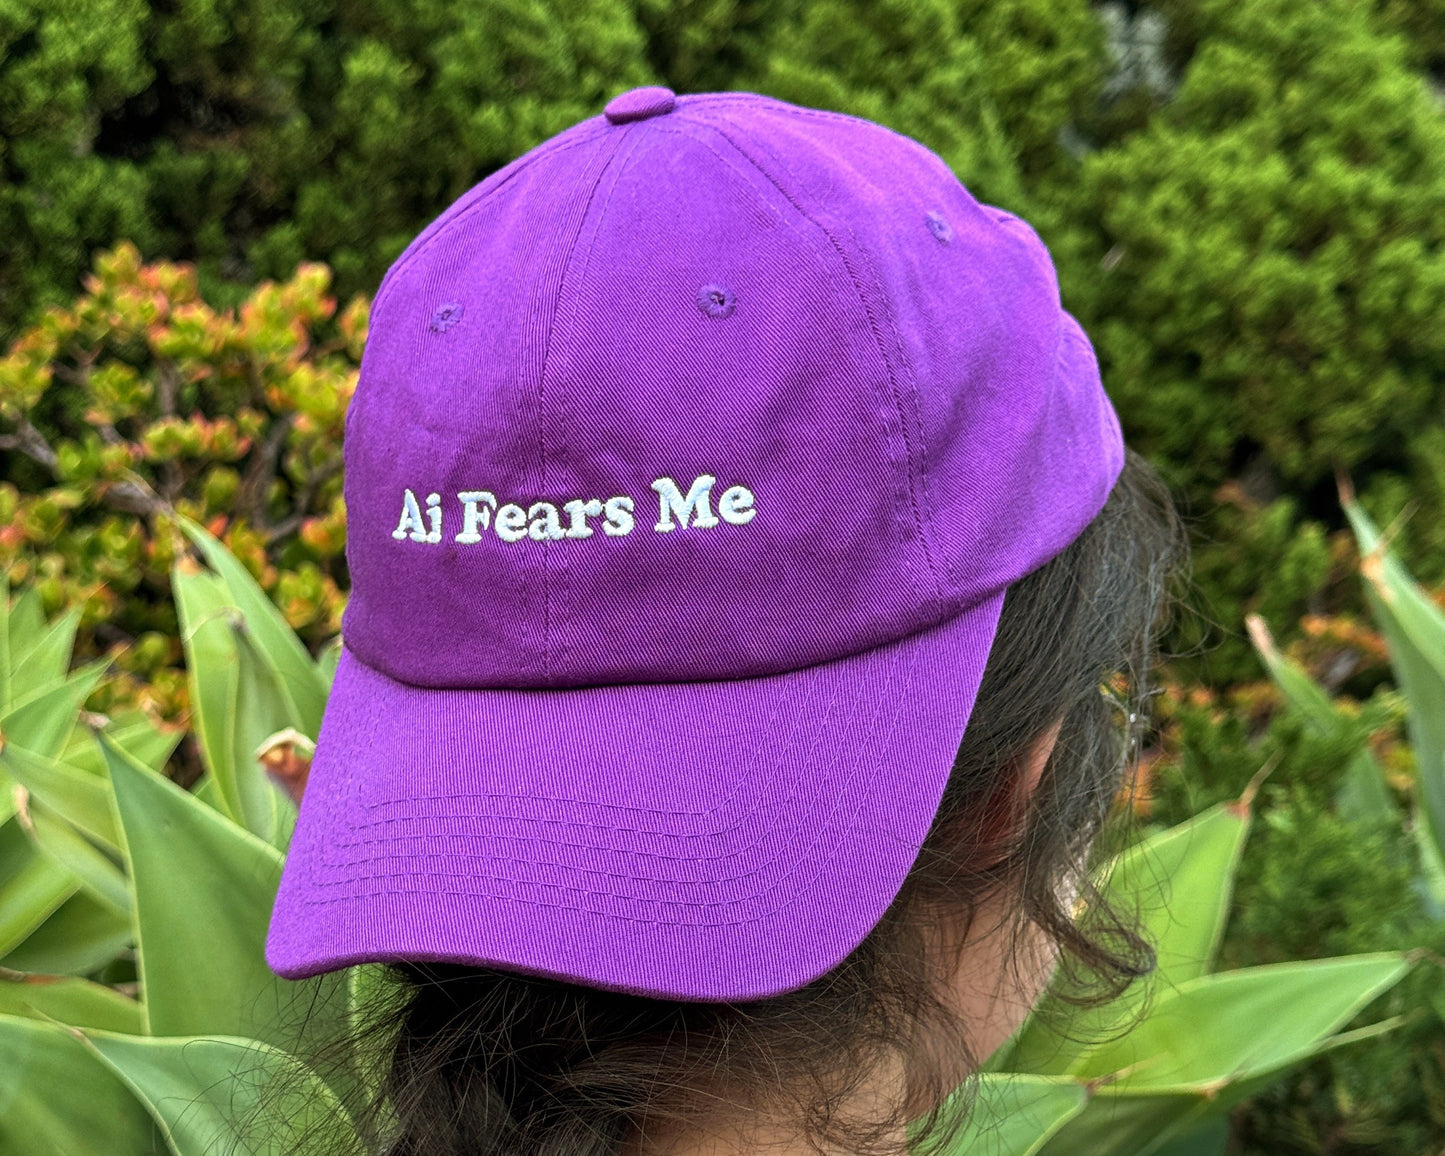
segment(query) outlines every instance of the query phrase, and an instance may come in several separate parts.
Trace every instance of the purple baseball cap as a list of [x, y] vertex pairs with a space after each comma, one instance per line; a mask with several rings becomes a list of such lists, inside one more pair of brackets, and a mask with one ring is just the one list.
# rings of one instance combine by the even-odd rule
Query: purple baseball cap
[[1023, 220], [977, 201], [931, 150], [869, 121], [743, 93], [685, 95], [651, 87], [626, 94], [472, 187], [414, 240], [382, 279], [346, 430], [347, 556], [354, 585], [343, 623], [344, 647], [271, 921], [265, 956], [275, 972], [294, 979], [366, 961], [455, 961], [667, 999], [723, 1001], [765, 997], [802, 986], [840, 963], [877, 923], [897, 894], [932, 823], [987, 661], [1007, 586], [1061, 552], [1099, 512], [1123, 465], [1123, 440], [1088, 338], [1061, 305], [1049, 252]]

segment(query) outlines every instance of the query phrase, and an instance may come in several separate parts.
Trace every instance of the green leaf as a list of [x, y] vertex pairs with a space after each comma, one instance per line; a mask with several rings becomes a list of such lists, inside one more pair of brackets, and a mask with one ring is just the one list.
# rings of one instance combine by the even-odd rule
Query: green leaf
[[255, 1040], [231, 1037], [153, 1038], [86, 1031], [85, 1040], [148, 1108], [178, 1156], [212, 1156], [219, 1152], [265, 1156], [288, 1156], [308, 1152], [333, 1156], [362, 1156], [365, 1149], [349, 1116], [331, 1089], [293, 1056]]
[[329, 686], [327, 681], [279, 610], [240, 562], [216, 539], [192, 521], [182, 518], [181, 527], [223, 582], [235, 605], [241, 612], [261, 657], [276, 677], [282, 692], [291, 708], [289, 722], [271, 729], [278, 730], [289, 724], [313, 739], [318, 735]]
[[[1353, 720], [1344, 718], [1331, 701], [1325, 690], [1301, 667], [1284, 656], [1279, 650], [1262, 618], [1250, 614], [1246, 620], [1249, 635], [1269, 674], [1284, 696], [1289, 707], [1304, 719], [1314, 733], [1321, 736], [1338, 735], [1342, 728], [1353, 726]], [[1347, 817], [1365, 820], [1385, 820], [1398, 824], [1403, 818], [1386, 781], [1383, 770], [1366, 746], [1361, 745], [1352, 756], [1343, 773], [1338, 802], [1341, 810]]]
[[227, 735], [227, 720], [237, 698], [238, 667], [233, 634], [226, 619], [229, 611], [224, 588], [214, 575], [202, 572], [188, 573], [178, 564], [172, 571], [172, 586], [180, 623], [186, 660], [193, 728], [204, 761], [214, 780], [222, 811], [236, 822], [243, 822], [243, 811], [230, 742]]
[[347, 1012], [344, 971], [300, 982], [279, 979], [264, 961], [264, 943], [283, 861], [280, 852], [163, 777], [140, 767], [102, 738], [110, 765], [133, 887], [142, 988], [151, 1035], [224, 1035], [254, 1038], [288, 1049], [295, 1047], [304, 1014], [308, 1011], [307, 1031], [317, 1036], [338, 1030]]
[[1249, 806], [1238, 802], [1220, 803], [1185, 822], [1129, 848], [1117, 856], [1107, 878], [1109, 895], [1126, 904], [1137, 902], [1147, 936], [1156, 944], [1159, 979], [1173, 986], [1207, 973], [1218, 950], [1233, 891], [1233, 882], [1250, 823]]
[[1204, 1123], [1176, 1139], [1169, 1141], [1158, 1150], [1158, 1156], [1226, 1156], [1230, 1134], [1229, 1119], [1221, 1115], [1208, 1118]]
[[1400, 953], [1379, 953], [1320, 960], [1276, 964], [1199, 977], [1162, 996], [1145, 1021], [1122, 1039], [1096, 1049], [1074, 1065], [1070, 1073], [1085, 1078], [1120, 1076], [1129, 1088], [1228, 1082], [1276, 1070], [1318, 1050], [1330, 1035], [1379, 994], [1398, 983], [1412, 964]]
[[[395, 1010], [398, 998], [404, 998], [407, 994], [387, 968], [380, 964], [359, 964], [345, 969], [347, 992], [346, 1032], [349, 1038], [371, 1030], [377, 1022], [396, 1023], [390, 1013]], [[352, 1054], [352, 1084], [346, 1087], [338, 1080], [331, 1081], [347, 1095], [357, 1086], [361, 1089], [364, 1103], [374, 1103], [380, 1094], [394, 1037], [383, 1046], [377, 1047], [365, 1054]], [[374, 1033], [367, 1037], [377, 1043]], [[342, 1080], [349, 1078], [342, 1073]]]
[[194, 797], [217, 810], [225, 814], [213, 774], [205, 773], [193, 786], [191, 792]]
[[1256, 1074], [1238, 1078], [1162, 1087], [1134, 1085], [1126, 1075], [1116, 1083], [1106, 1079], [1091, 1084], [1091, 1097], [1084, 1111], [1071, 1119], [1044, 1151], [1044, 1156], [1075, 1156], [1078, 1152], [1098, 1156], [1161, 1156], [1177, 1142], [1183, 1143], [1224, 1121], [1233, 1107], [1278, 1083], [1290, 1070], [1304, 1060], [1394, 1029], [1401, 1017], [1330, 1037], [1310, 1052]]
[[[317, 670], [322, 679], [328, 695], [332, 686], [339, 663], [342, 651], [342, 640], [339, 635], [322, 647], [317, 659]], [[315, 734], [309, 737], [316, 738]]]
[[[39, 643], [45, 632], [45, 618], [39, 589], [31, 584], [21, 591], [9, 608], [5, 634], [8, 645], [7, 655], [8, 659], [7, 671], [13, 672], [31, 650]], [[8, 598], [8, 582], [4, 589]]]
[[1185, 822], [1147, 838], [1120, 853], [1102, 872], [1104, 890], [1112, 902], [1127, 912], [1137, 912], [1142, 932], [1156, 947], [1158, 965], [1154, 974], [1131, 985], [1118, 999], [1098, 1008], [1077, 1010], [1056, 999], [1042, 1001], [1023, 1024], [1008, 1051], [998, 1059], [1011, 1070], [1045, 1074], [1071, 1073], [1096, 1042], [1124, 1030], [1151, 996], [1206, 973], [1217, 951], [1232, 894], [1234, 878], [1250, 821], [1247, 807], [1237, 802], [1216, 805]]
[[144, 1011], [136, 1001], [109, 987], [80, 978], [44, 975], [0, 979], [0, 1013], [39, 1019], [50, 1018], [67, 1025], [133, 1033], [144, 1032]]
[[35, 644], [23, 657], [17, 658], [12, 677], [12, 693], [18, 697], [62, 679], [68, 671], [75, 634], [81, 617], [80, 608], [74, 608], [63, 615], [47, 628]]
[[[111, 715], [104, 728], [109, 738], [143, 765], [158, 771], [162, 770], [186, 733], [181, 727], [164, 727], [144, 712], [127, 710]], [[60, 757], [62, 762], [102, 779], [108, 776], [103, 754], [91, 730], [87, 728], [76, 728]]]
[[40, 799], [86, 834], [113, 850], [119, 850], [119, 838], [108, 781], [52, 758], [46, 758], [7, 742], [0, 750], [0, 765], [35, 798]]
[[[1385, 549], [1379, 533], [1362, 508], [1347, 498], [1343, 504], [1358, 540], [1368, 601], [1373, 615], [1387, 641], [1396, 682], [1409, 704], [1408, 728], [1417, 763], [1421, 813], [1432, 840], [1445, 859], [1445, 615], [1418, 585], [1393, 553]], [[1434, 896], [1438, 903], [1445, 904], [1445, 896]]]
[[0, 1150], [10, 1156], [159, 1156], [168, 1152], [163, 1137], [136, 1096], [90, 1050], [62, 1027], [26, 1018], [0, 1013]]
[[225, 814], [277, 847], [285, 847], [294, 826], [295, 806], [256, 760], [256, 749], [265, 738], [288, 725], [289, 711], [272, 671], [261, 661], [247, 633], [236, 626], [237, 613], [224, 586], [214, 574], [185, 572], [179, 564], [172, 575], [183, 627], [195, 728]]
[[128, 913], [130, 909], [130, 893], [126, 878], [120, 867], [65, 820], [36, 798], [30, 798], [26, 808], [23, 825], [36, 848], [58, 865], [72, 873], [85, 889], [100, 901], [114, 907], [119, 913]]
[[1151, 1156], [1172, 1140], [1195, 1130], [1216, 1110], [1212, 1092], [1181, 1088], [1136, 1091], [1107, 1086], [1096, 1090], [1083, 1110], [1066, 1122], [1041, 1150], [1043, 1156]]
[[0, 966], [16, 971], [49, 975], [82, 975], [91, 973], [112, 960], [133, 941], [132, 919], [100, 903], [84, 891], [77, 891], [20, 944], [0, 960]]
[[[9, 595], [10, 587], [7, 573], [0, 569], [0, 607], [5, 613], [5, 621], [0, 624], [0, 713], [8, 710], [13, 700], [12, 684], [13, 656], [12, 633], [17, 627], [17, 612], [20, 600], [12, 604]], [[32, 588], [28, 593], [37, 595]]]
[[1076, 1080], [1013, 1074], [983, 1074], [977, 1082], [977, 1097], [971, 1105], [966, 1095], [960, 1099], [958, 1108], [969, 1113], [956, 1141], [947, 1151], [946, 1156], [1034, 1156], [1071, 1119], [1084, 1109], [1087, 1099], [1085, 1087]]
[[[174, 727], [163, 729], [155, 719], [140, 711], [128, 711], [114, 714], [105, 728], [106, 733], [110, 740], [133, 757], [144, 766], [157, 771], [162, 771], [186, 733], [182, 729]], [[98, 752], [98, 746], [92, 746]]]
[[0, 956], [9, 953], [33, 932], [79, 888], [78, 880], [69, 872], [36, 851], [17, 822], [12, 821], [0, 826]]
[[1415, 883], [1431, 920], [1445, 920], [1445, 850], [1435, 843], [1425, 823], [1417, 818], [1410, 823], [1411, 837], [1417, 848], [1420, 864], [1420, 874]]
[[75, 726], [79, 710], [109, 668], [109, 660], [101, 660], [79, 670], [64, 680], [17, 699], [0, 719], [0, 733], [6, 740], [44, 757], [58, 756]]
[[257, 757], [257, 751], [268, 738], [285, 728], [286, 710], [273, 673], [261, 660], [249, 635], [241, 630], [235, 638], [238, 663], [237, 696], [235, 706], [228, 719], [228, 729], [246, 826], [284, 852], [294, 829], [297, 811], [295, 803], [266, 771]]

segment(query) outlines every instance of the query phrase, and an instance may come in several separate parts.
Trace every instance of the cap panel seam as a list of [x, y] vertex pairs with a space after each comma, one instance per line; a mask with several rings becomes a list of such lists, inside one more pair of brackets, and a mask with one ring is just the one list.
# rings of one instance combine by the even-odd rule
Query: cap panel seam
[[[546, 431], [550, 426], [546, 410], [547, 386], [557, 319], [568, 291], [572, 262], [587, 227], [592, 205], [599, 189], [616, 163], [617, 167], [602, 204], [593, 220], [591, 240], [583, 249], [581, 275], [584, 280], [591, 263], [593, 244], [612, 199], [639, 144], [638, 133], [619, 135], [613, 151], [594, 185], [580, 219], [578, 228], [563, 264], [557, 299], [546, 335], [539, 378], [542, 406], [543, 477], [544, 501], [555, 492], [547, 475]], [[560, 620], [568, 610], [569, 581], [568, 552], [564, 550], [552, 554], [552, 541], [543, 540], [544, 593], [544, 620], [547, 624], [543, 680], [550, 685], [554, 675], [568, 671], [569, 637], [565, 630], [557, 630], [556, 638], [559, 651], [556, 672], [552, 669], [551, 656], [553, 642], [551, 584], [553, 558], [559, 559], [558, 568], [557, 612]], [[557, 426], [561, 443], [559, 452], [565, 459], [568, 451], [570, 428], [566, 405], [565, 374], [553, 392], [557, 407]]]
[[[542, 160], [576, 148], [606, 140], [606, 133], [594, 132], [570, 141], [545, 142], [489, 175], [472, 188], [476, 194], [464, 204], [458, 202], [451, 207], [457, 210], [453, 215], [445, 211], [413, 240], [385, 273], [372, 302], [371, 312], [374, 316], [383, 303], [391, 287], [413, 261], [430, 248], [440, 236], [465, 220], [517, 177]], [[468, 194], [463, 194], [463, 202]]]
[[[858, 296], [859, 305], [863, 307], [863, 317], [891, 382], [892, 371], [878, 346], [880, 341], [874, 320], [862, 299], [853, 271], [826, 228], [798, 205], [797, 201], [717, 126], [707, 121], [694, 121], [695, 126], [709, 130], [724, 139], [735, 153], [747, 160], [750, 171], [758, 174], [783, 196], [798, 214], [827, 238], [829, 249], [843, 261], [844, 271]], [[904, 496], [917, 523], [917, 506], [913, 498], [911, 470], [900, 464], [893, 442], [894, 431], [887, 420], [889, 414], [898, 414], [898, 403], [869, 379], [882, 412], [884, 453], [895, 474], [904, 476], [906, 486]], [[732, 157], [723, 154], [706, 141], [689, 132], [656, 123], [651, 131], [676, 136], [706, 149], [727, 166], [746, 178]], [[820, 247], [803, 233], [774, 205], [763, 202], [779, 221], [798, 235], [800, 240], [818, 254]], [[904, 454], [908, 452], [907, 437], [899, 414], [898, 438], [903, 442]], [[925, 546], [925, 558], [932, 572], [932, 564]]]
[[[689, 99], [688, 104], [695, 105], [702, 111], [718, 106], [761, 107], [796, 118], [821, 120], [884, 132], [902, 144], [924, 155], [943, 168], [949, 176], [956, 180], [957, 176], [936, 153], [916, 139], [908, 136], [880, 122], [871, 121], [862, 117], [831, 110], [795, 106], [762, 94], [750, 93], [723, 93], [719, 94], [699, 94]], [[684, 105], [680, 102], [677, 109], [682, 112]]]
[[[905, 474], [910, 511], [918, 533], [925, 564], [932, 579], [935, 604], [943, 602], [945, 590], [933, 552], [928, 531], [924, 523], [914, 468], [914, 437], [905, 414], [900, 386], [892, 361], [886, 353], [886, 344], [880, 325], [849, 254], [832, 230], [806, 209], [795, 195], [764, 167], [722, 126], [710, 121], [698, 120], [698, 124], [709, 128], [720, 136], [782, 194], [797, 212], [822, 232], [841, 260], [865, 314], [887, 374], [894, 410], [897, 416], [908, 462]], [[890, 316], [884, 319], [893, 334], [895, 347], [901, 346], [901, 338]], [[844, 227], [855, 248], [861, 249], [845, 222]], [[784, 171], [791, 173], [784, 162], [779, 162]], [[749, 142], [758, 143], [749, 135]], [[909, 366], [907, 359], [903, 359], [904, 366]]]
[[[539, 416], [538, 443], [542, 494], [538, 500], [543, 502], [552, 491], [548, 475], [548, 436], [549, 421], [547, 385], [556, 323], [567, 288], [570, 270], [597, 194], [608, 173], [628, 142], [625, 136], [610, 136], [611, 148], [595, 178], [588, 178], [591, 185], [574, 231], [561, 260], [557, 292], [543, 336], [538, 379], [538, 408]], [[544, 684], [551, 685], [554, 675], [552, 660], [553, 627], [552, 618], [552, 582], [553, 542], [544, 536], [541, 541], [541, 566], [543, 577], [543, 621], [542, 676]], [[609, 143], [609, 134], [600, 137], [604, 144]]]

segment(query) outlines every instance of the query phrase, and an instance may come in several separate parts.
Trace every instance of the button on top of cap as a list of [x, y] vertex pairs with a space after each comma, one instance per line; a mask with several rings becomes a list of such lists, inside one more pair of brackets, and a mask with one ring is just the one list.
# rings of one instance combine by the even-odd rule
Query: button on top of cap
[[665, 114], [673, 110], [676, 103], [676, 96], [669, 88], [658, 86], [648, 86], [630, 90], [615, 97], [605, 106], [604, 113], [609, 122], [616, 124], [631, 122]]

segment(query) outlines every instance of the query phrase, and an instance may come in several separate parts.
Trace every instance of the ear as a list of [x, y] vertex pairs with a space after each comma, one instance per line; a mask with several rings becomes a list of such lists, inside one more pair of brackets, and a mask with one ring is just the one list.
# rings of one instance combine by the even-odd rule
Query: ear
[[1031, 802], [1056, 744], [1064, 720], [1060, 718], [1031, 746], [1021, 769], [1020, 780], [1020, 788], [1025, 805]]
[[1015, 772], [1005, 778], [987, 804], [985, 817], [979, 828], [980, 843], [987, 853], [980, 867], [993, 867], [1007, 855], [1009, 846], [1025, 821], [1032, 801], [1057, 741], [1063, 722], [1062, 717], [1036, 739], [1018, 760]]

